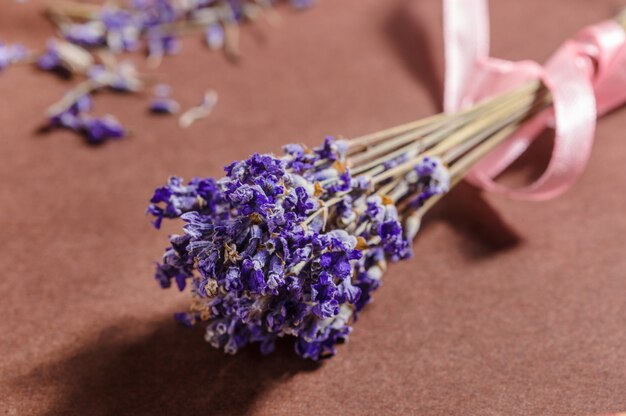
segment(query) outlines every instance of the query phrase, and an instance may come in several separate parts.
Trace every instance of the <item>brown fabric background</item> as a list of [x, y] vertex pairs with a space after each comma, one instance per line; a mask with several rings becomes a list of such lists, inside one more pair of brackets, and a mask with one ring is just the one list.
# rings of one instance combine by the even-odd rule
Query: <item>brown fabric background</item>
[[[96, 113], [112, 112], [135, 132], [131, 139], [92, 148], [71, 133], [35, 134], [43, 110], [71, 84], [28, 67], [14, 67], [0, 74], [0, 380], [0, 409], [9, 415], [145, 415], [149, 414], [236, 415], [414, 414], [419, 415], [586, 415], [626, 410], [626, 239], [626, 174], [625, 111], [617, 111], [600, 121], [594, 151], [585, 175], [567, 195], [544, 204], [511, 201], [461, 185], [429, 217], [415, 245], [415, 259], [389, 267], [385, 283], [336, 357], [317, 364], [296, 358], [290, 343], [282, 343], [277, 354], [264, 359], [251, 347], [232, 357], [212, 349], [202, 338], [202, 332], [176, 327], [170, 316], [187, 305], [188, 294], [160, 290], [152, 279], [153, 261], [158, 260], [175, 225], [157, 233], [143, 214], [152, 190], [169, 176], [220, 175], [223, 164], [257, 151], [275, 151], [285, 142], [318, 143], [325, 134], [357, 135], [428, 115], [438, 110], [442, 73], [441, 17], [439, 0], [320, 0], [316, 7], [302, 14], [281, 9], [284, 20], [277, 31], [263, 24], [242, 31], [243, 61], [233, 66], [221, 54], [207, 52], [197, 37], [186, 38], [181, 55], [167, 59], [157, 72], [185, 107], [196, 104], [205, 88], [217, 88], [221, 99], [213, 116], [181, 131], [173, 118], [156, 118], [146, 115], [147, 96], [97, 95]], [[492, 0], [493, 55], [508, 58], [545, 60], [561, 41], [583, 26], [613, 16], [621, 1]], [[41, 15], [42, 0], [22, 5], [6, 0], [0, 5], [0, 38], [39, 48], [52, 31]], [[516, 185], [536, 177], [546, 161], [551, 139], [546, 134], [504, 179]]]

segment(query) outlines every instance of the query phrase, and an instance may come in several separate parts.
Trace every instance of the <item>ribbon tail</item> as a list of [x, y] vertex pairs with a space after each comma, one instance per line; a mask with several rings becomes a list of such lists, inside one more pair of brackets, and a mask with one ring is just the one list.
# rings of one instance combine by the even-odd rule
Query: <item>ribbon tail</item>
[[489, 56], [489, 22], [487, 0], [444, 0], [443, 4], [444, 20], [445, 75], [444, 96], [444, 111], [451, 112], [458, 110], [461, 106], [469, 80], [476, 68], [476, 63], [480, 58]]

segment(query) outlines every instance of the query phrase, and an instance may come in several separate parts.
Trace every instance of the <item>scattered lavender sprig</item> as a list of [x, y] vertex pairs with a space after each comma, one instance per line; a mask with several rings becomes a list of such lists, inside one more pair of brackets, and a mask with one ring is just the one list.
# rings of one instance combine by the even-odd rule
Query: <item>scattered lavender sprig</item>
[[92, 108], [91, 93], [107, 88], [119, 92], [139, 92], [143, 87], [143, 83], [134, 65], [128, 61], [117, 62], [111, 55], [104, 54], [100, 56], [101, 63], [95, 64], [91, 54], [80, 47], [63, 41], [49, 40], [46, 52], [39, 57], [37, 64], [40, 69], [52, 71], [66, 70], [71, 73], [84, 75], [85, 80], [75, 86], [63, 96], [63, 98], [48, 109], [49, 127], [63, 127], [77, 132], [85, 136], [90, 143], [100, 143], [112, 138], [121, 138], [127, 136], [126, 131], [116, 118], [110, 115], [106, 115], [102, 117], [94, 117], [86, 113]]
[[111, 115], [107, 115], [100, 117], [94, 117], [88, 113], [92, 108], [92, 98], [88, 95], [83, 95], [67, 108], [57, 113], [51, 115], [49, 123], [50, 127], [61, 127], [75, 131], [82, 135], [92, 144], [99, 144], [109, 139], [118, 139], [125, 136], [126, 132], [122, 125]]
[[[124, 7], [110, 3], [100, 6], [92, 4], [66, 2], [52, 5], [47, 13], [58, 26], [65, 40], [50, 39], [44, 52], [40, 54], [36, 62], [40, 69], [85, 77], [86, 81], [72, 88], [61, 101], [51, 106], [49, 113], [51, 126], [61, 126], [82, 133], [92, 141], [100, 142], [110, 138], [124, 137], [124, 130], [114, 117], [94, 118], [75, 110], [80, 107], [78, 100], [98, 89], [109, 88], [115, 91], [136, 92], [142, 88], [142, 83], [133, 65], [128, 62], [117, 63], [111, 55], [101, 51], [102, 46], [112, 53], [137, 50], [144, 39], [147, 46], [149, 62], [155, 67], [165, 55], [177, 53], [180, 48], [178, 36], [191, 29], [203, 29], [207, 46], [212, 49], [224, 48], [230, 58], [238, 55], [237, 38], [237, 26], [243, 21], [255, 19], [272, 5], [273, 1], [241, 0], [230, 0], [223, 2], [211, 0], [196, 0], [181, 2], [173, 0], [132, 0]], [[179, 119], [180, 126], [187, 127], [197, 120], [210, 114], [217, 101], [217, 94], [211, 90], [206, 93], [201, 105], [188, 110]], [[148, 107], [152, 113], [171, 114], [178, 112], [180, 108], [177, 102], [169, 98], [169, 92], [157, 86], [154, 98]], [[18, 46], [6, 47], [0, 43], [0, 71], [5, 66], [23, 59], [22, 50]], [[311, 0], [291, 0], [293, 8], [305, 8], [314, 4]], [[86, 48], [97, 48], [98, 53], [93, 54]], [[71, 122], [63, 123], [59, 120], [70, 118]]]
[[[48, 110], [49, 126], [67, 128], [81, 133], [91, 142], [101, 143], [109, 138], [125, 137], [125, 130], [113, 116], [93, 117], [81, 109], [91, 93], [99, 89], [108, 88], [115, 91], [134, 92], [140, 91], [143, 85], [134, 66], [128, 62], [117, 63], [110, 53], [137, 50], [145, 40], [149, 61], [155, 67], [165, 55], [174, 54], [180, 50], [179, 36], [191, 30], [203, 30], [206, 44], [211, 49], [224, 49], [229, 57], [236, 58], [238, 54], [238, 25], [244, 21], [253, 20], [270, 10], [275, 1], [269, 0], [228, 0], [224, 1], [204, 0], [179, 1], [175, 0], [129, 0], [125, 6], [114, 3], [107, 3], [103, 6], [71, 1], [49, 5], [48, 15], [58, 27], [61, 35], [66, 40], [50, 39], [43, 52], [39, 53], [35, 63], [41, 70], [57, 72], [67, 76], [80, 76], [86, 79], [68, 91], [60, 101], [52, 105]], [[181, 116], [178, 123], [183, 127], [187, 127], [197, 120], [210, 114], [217, 101], [217, 94], [211, 90], [206, 93], [202, 105], [190, 109]], [[18, 44], [6, 45], [0, 41], [0, 71], [10, 65], [26, 61], [29, 57], [26, 49]], [[178, 112], [181, 107], [161, 89], [149, 105], [152, 113], [171, 114]], [[299, 9], [312, 6], [313, 0], [289, 0], [293, 7]]]
[[39, 55], [36, 63], [39, 69], [46, 71], [61, 71], [68, 75], [85, 75], [95, 63], [94, 57], [88, 51], [81, 47], [68, 42], [52, 38], [48, 40], [45, 51]]
[[[53, 6], [48, 12], [59, 26], [64, 37], [71, 42], [84, 47], [108, 47], [112, 52], [135, 51], [145, 38], [149, 56], [152, 62], [158, 63], [163, 56], [176, 53], [180, 50], [179, 35], [195, 29], [203, 30], [207, 46], [212, 49], [226, 48], [229, 55], [236, 51], [236, 33], [233, 29], [243, 22], [256, 19], [279, 1], [235, 0], [220, 1], [208, 0], [195, 0], [182, 2], [171, 0], [131, 0], [124, 7], [108, 4], [102, 7], [68, 3], [64, 6]], [[289, 0], [294, 9], [303, 9], [313, 6], [313, 0]]]

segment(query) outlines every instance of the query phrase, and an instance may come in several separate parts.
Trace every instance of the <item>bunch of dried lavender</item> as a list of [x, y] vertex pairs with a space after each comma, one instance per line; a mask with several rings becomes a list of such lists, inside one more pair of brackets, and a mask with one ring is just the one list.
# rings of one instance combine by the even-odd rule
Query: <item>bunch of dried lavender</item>
[[482, 102], [456, 114], [442, 114], [350, 140], [327, 138], [322, 146], [312, 149], [296, 144], [284, 146], [285, 155], [257, 154], [226, 167], [226, 176], [220, 179], [197, 178], [185, 184], [178, 178], [172, 177], [166, 186], [156, 190], [148, 210], [157, 229], [164, 218], [182, 218], [184, 234], [172, 236], [155, 277], [164, 289], [174, 282], [181, 291], [189, 284], [192, 296], [190, 311], [176, 314], [176, 319], [187, 325], [203, 322], [206, 326], [206, 339], [215, 347], [233, 353], [248, 343], [259, 342], [263, 353], [272, 352], [277, 337], [294, 336], [296, 353], [314, 359], [334, 354], [336, 344], [347, 339], [353, 322], [379, 286], [388, 261], [397, 261], [411, 256], [411, 244], [425, 212], [479, 160], [527, 118], [550, 105], [550, 97], [539, 83], [532, 83], [522, 88]]

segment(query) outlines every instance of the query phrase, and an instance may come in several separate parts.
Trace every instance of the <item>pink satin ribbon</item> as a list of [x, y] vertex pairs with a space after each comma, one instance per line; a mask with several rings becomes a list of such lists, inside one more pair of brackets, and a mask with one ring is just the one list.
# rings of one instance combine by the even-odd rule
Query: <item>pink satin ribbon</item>
[[[533, 61], [512, 62], [489, 57], [489, 29], [487, 0], [444, 0], [444, 32], [446, 67], [444, 93], [444, 108], [446, 112], [452, 112], [489, 96], [495, 95], [522, 85], [532, 80], [540, 79], [552, 93], [554, 106], [542, 112], [527, 122], [514, 134], [479, 163], [468, 175], [468, 180], [484, 189], [501, 193], [517, 199], [544, 200], [556, 197], [571, 187], [584, 169], [591, 151], [597, 118], [626, 101], [626, 35], [624, 29], [614, 21], [606, 21], [585, 28], [575, 37], [566, 41], [551, 57], [544, 67]], [[555, 140], [551, 159], [546, 170], [536, 182], [523, 188], [509, 189], [495, 182], [493, 178], [499, 174], [524, 152], [536, 136], [547, 127], [554, 127]]]

